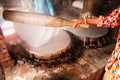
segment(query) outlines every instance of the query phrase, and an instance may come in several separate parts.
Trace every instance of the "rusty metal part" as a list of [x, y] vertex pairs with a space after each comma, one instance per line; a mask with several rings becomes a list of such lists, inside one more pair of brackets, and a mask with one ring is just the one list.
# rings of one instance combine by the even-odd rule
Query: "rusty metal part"
[[[3, 13], [3, 17], [6, 21], [7, 20], [15, 22], [27, 24], [31, 24], [43, 26], [48, 26], [57, 27], [72, 26], [73, 26], [74, 22], [73, 24], [73, 21], [67, 20], [59, 17], [55, 17], [47, 15], [45, 15], [37, 13], [27, 12], [17, 11], [9, 10], [5, 10]], [[84, 28], [88, 28], [90, 26], [87, 24], [79, 24], [79, 26]]]

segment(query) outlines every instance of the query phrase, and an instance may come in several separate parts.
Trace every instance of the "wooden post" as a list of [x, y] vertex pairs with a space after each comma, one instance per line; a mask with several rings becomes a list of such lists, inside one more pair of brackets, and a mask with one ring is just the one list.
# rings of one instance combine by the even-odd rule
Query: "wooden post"
[[120, 6], [119, 0], [84, 0], [83, 5], [83, 12], [89, 12], [93, 14], [94, 16], [105, 15], [110, 13], [116, 8], [119, 6]]
[[102, 5], [104, 1], [105, 0], [84, 0], [83, 3], [83, 14], [85, 12], [89, 12], [93, 15], [98, 16], [100, 13], [102, 9]]
[[72, 5], [73, 0], [68, 0], [68, 5]]

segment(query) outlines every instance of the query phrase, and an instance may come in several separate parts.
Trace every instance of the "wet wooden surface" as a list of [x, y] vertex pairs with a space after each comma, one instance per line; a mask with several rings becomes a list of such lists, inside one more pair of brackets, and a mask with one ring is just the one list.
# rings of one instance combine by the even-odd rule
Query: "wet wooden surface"
[[82, 79], [87, 77], [91, 75], [89, 74], [94, 74], [96, 72], [100, 69], [101, 69], [106, 65], [108, 58], [109, 58], [112, 51], [114, 47], [114, 44], [112, 44], [110, 45], [102, 48], [96, 49], [89, 49], [84, 51], [83, 55], [78, 61], [79, 65], [81, 66], [81, 70], [83, 70], [82, 73], [83, 76], [81, 76]]

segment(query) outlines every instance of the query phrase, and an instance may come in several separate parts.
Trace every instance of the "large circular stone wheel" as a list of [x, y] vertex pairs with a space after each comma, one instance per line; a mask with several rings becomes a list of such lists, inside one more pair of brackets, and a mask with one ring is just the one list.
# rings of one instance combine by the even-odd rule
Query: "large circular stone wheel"
[[29, 46], [24, 43], [20, 44], [13, 45], [9, 45], [9, 42], [8, 45], [9, 47], [8, 48], [11, 53], [14, 53], [14, 56], [17, 58], [15, 59], [24, 60], [30, 63], [35, 66], [39, 66], [45, 64], [43, 65], [50, 66], [63, 63], [68, 62], [75, 61], [82, 52], [83, 46], [82, 48], [82, 43], [77, 36], [76, 36], [70, 32], [69, 31], [61, 30], [58, 35], [57, 35], [48, 41], [48, 43], [44, 45], [37, 48], [33, 48]]
[[[64, 31], [62, 30], [61, 32], [52, 39], [48, 42], [49, 43], [45, 45], [40, 47], [39, 50], [41, 51], [36, 52], [38, 53], [33, 52], [29, 51], [33, 49], [28, 50], [28, 52], [30, 52], [30, 55], [34, 55], [32, 57], [34, 56], [34, 61], [33, 59], [32, 64], [36, 65], [37, 66], [42, 64], [42, 63], [48, 66], [50, 66], [54, 64], [58, 64], [66, 62], [77, 59], [77, 58], [79, 55], [82, 49], [82, 45], [80, 41], [76, 36], [69, 32]], [[41, 47], [41, 50], [40, 49]]]

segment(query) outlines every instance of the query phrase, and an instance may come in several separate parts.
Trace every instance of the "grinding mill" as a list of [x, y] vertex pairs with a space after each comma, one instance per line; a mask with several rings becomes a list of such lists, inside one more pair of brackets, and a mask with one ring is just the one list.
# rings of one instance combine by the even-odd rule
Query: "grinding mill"
[[[82, 27], [80, 28], [72, 28], [73, 24], [74, 23], [70, 20], [81, 17], [83, 18], [88, 17], [94, 17], [103, 14], [103, 12], [101, 12], [97, 11], [102, 9], [98, 7], [100, 9], [94, 9], [94, 5], [100, 6], [102, 4], [107, 2], [103, 0], [53, 0], [54, 6], [55, 14], [53, 15], [49, 14], [43, 14], [37, 12], [39, 8], [37, 6], [41, 1], [47, 3], [46, 1], [53, 1], [51, 0], [0, 0], [0, 3], [2, 7], [0, 8], [1, 14], [0, 18], [1, 22], [0, 21], [1, 30], [0, 34], [1, 34], [0, 40], [1, 44], [0, 67], [0, 72], [1, 74], [0, 79], [13, 80], [68, 80], [82, 80], [89, 79], [87, 80], [101, 79], [102, 73], [104, 73], [104, 65], [106, 64], [108, 57], [113, 49], [114, 43], [109, 42], [110, 38], [108, 35], [109, 31], [109, 29], [105, 28], [97, 28], [96, 25], [88, 24], [78, 24]], [[77, 7], [73, 7], [72, 2], [74, 1], [78, 1], [83, 2], [79, 4], [84, 4], [82, 9], [78, 9]], [[48, 13], [49, 12], [49, 8], [47, 7], [48, 8], [42, 11], [47, 10]], [[97, 1], [101, 1], [100, 4], [96, 3]], [[75, 4], [77, 2], [74, 2], [74, 6]], [[40, 7], [42, 4], [38, 6]], [[35, 2], [32, 1], [37, 1]], [[104, 54], [102, 53], [105, 52]]]
[[[10, 1], [5, 0], [5, 1], [2, 0], [1, 2], [3, 6], [3, 14], [2, 14], [4, 19], [2, 23], [1, 24], [1, 28], [5, 37], [6, 42], [9, 52], [16, 54], [13, 57], [19, 60], [25, 60], [35, 66], [39, 66], [44, 64], [49, 66], [49, 62], [51, 67], [52, 64], [55, 64], [64, 63], [77, 57], [78, 57], [80, 51], [83, 51], [81, 50], [76, 50], [80, 48], [81, 43], [77, 37], [73, 34], [69, 32], [62, 29], [61, 28], [61, 27], [68, 26], [72, 26], [73, 24], [73, 22], [69, 20], [63, 18], [51, 16], [49, 15], [38, 13], [34, 10], [36, 10], [34, 6], [33, 5], [32, 0], [26, 1], [28, 0], [22, 1], [24, 0], [19, 1], [19, 0], [15, 2], [14, 0]], [[82, 26], [86, 28], [90, 25], [80, 24]], [[14, 50], [12, 49], [14, 46]], [[73, 48], [76, 47], [76, 49]], [[29, 4], [24, 4], [27, 3]], [[76, 44], [77, 42], [77, 46]], [[8, 33], [9, 32], [11, 33]]]
[[[103, 46], [108, 44], [110, 43], [109, 38], [109, 36], [105, 36], [108, 34], [109, 30], [106, 28], [102, 28], [104, 27], [100, 28], [95, 27], [98, 25], [94, 25], [90, 24], [90, 28], [87, 29], [83, 28], [76, 29], [70, 28], [64, 28], [70, 31], [78, 36], [79, 36], [80, 40], [82, 40], [85, 47], [88, 48], [94, 48], [103, 47]], [[81, 13], [79, 15], [80, 18], [89, 18], [98, 16], [103, 14], [102, 10], [103, 8], [103, 6], [100, 6], [106, 2], [102, 0], [101, 1], [99, 0], [83, 0], [83, 7]]]

